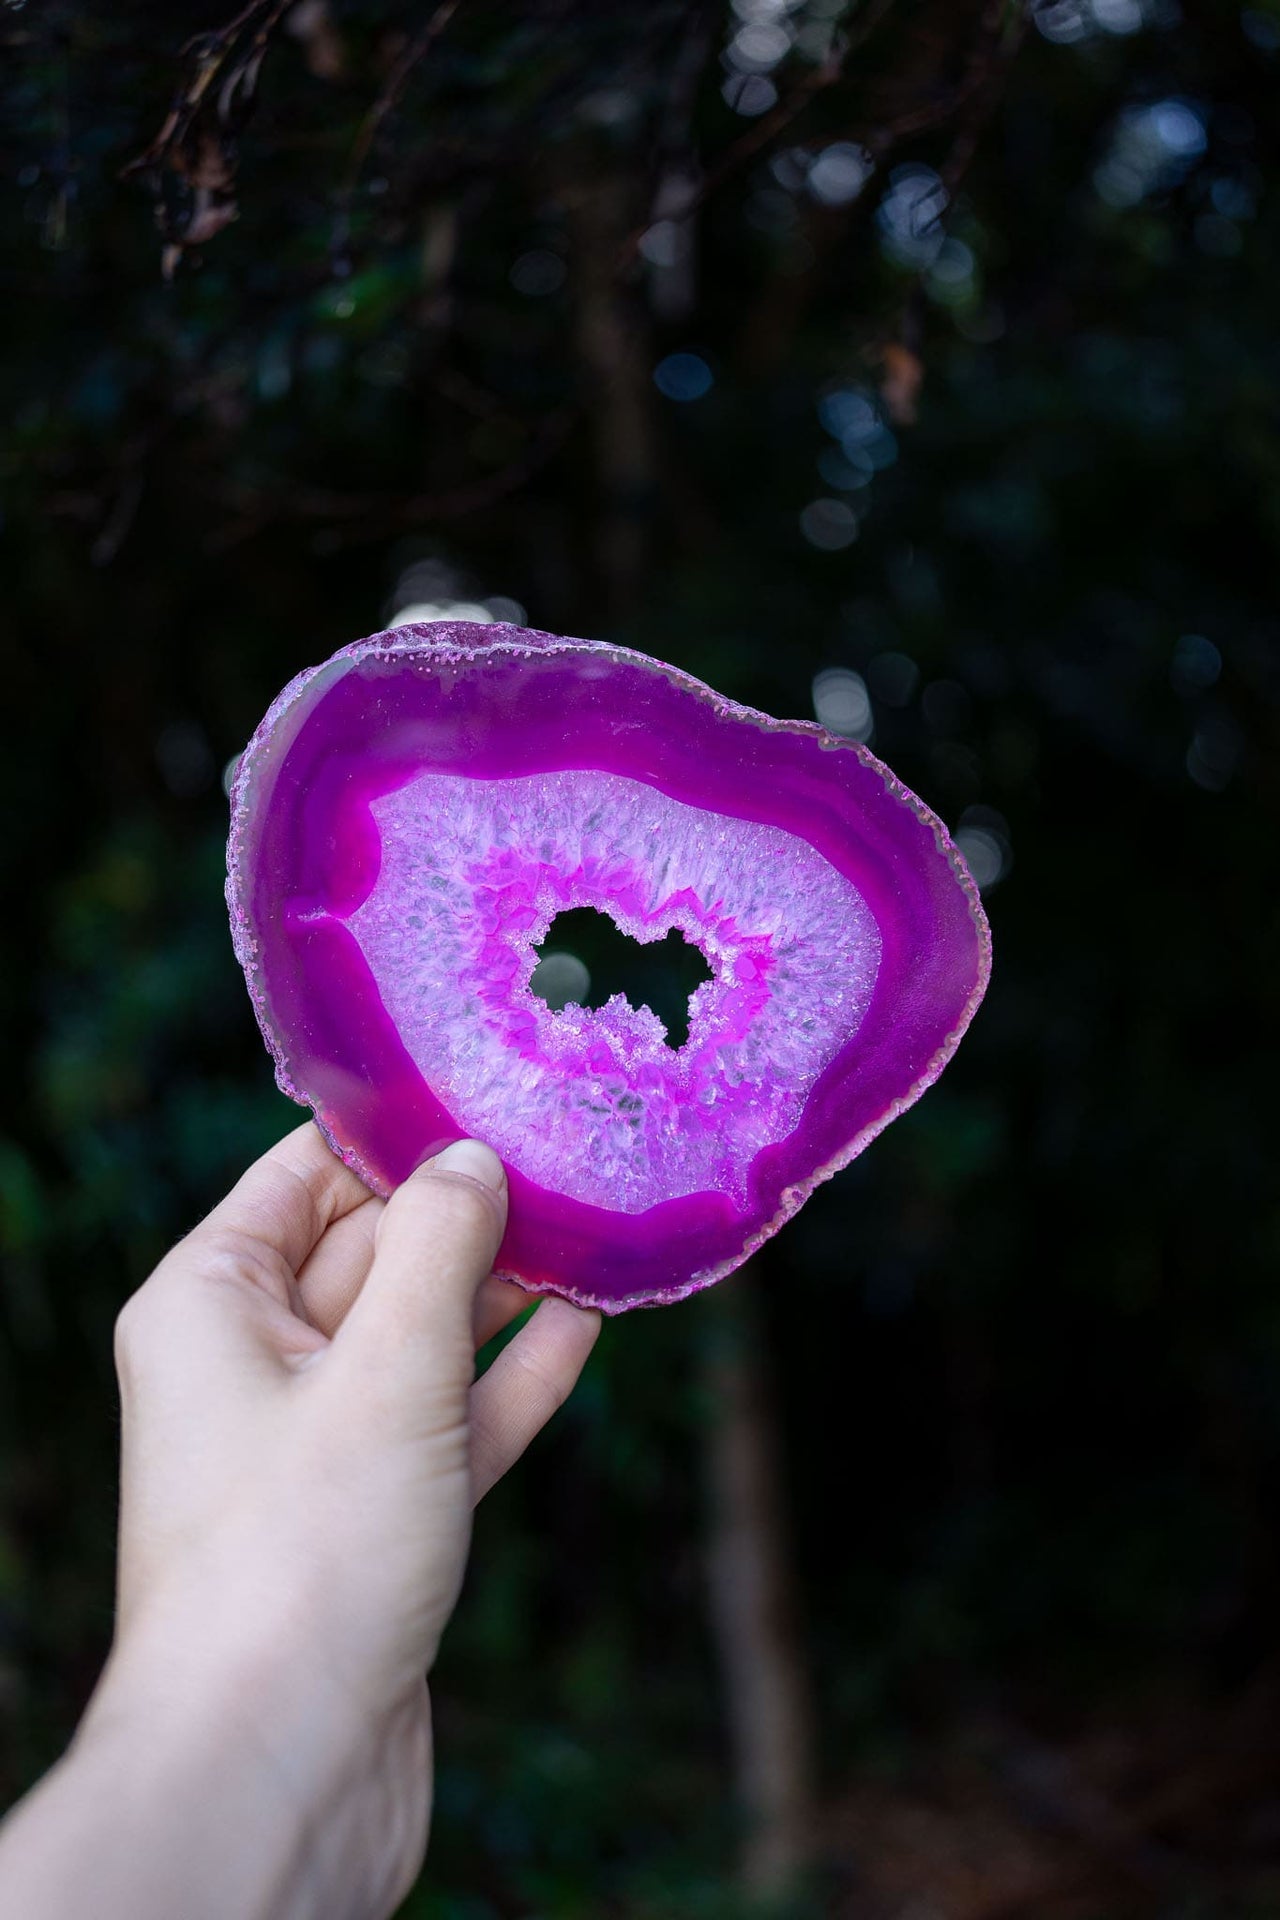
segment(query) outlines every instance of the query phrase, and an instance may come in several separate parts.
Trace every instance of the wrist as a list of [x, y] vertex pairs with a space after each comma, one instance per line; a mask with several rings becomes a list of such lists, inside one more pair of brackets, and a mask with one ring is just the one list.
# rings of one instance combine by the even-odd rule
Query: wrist
[[210, 1920], [233, 1913], [247, 1920], [273, 1920], [327, 1909], [305, 1898], [307, 1851], [300, 1827], [284, 1796], [266, 1791], [255, 1770], [223, 1761], [195, 1728], [193, 1738], [174, 1738], [147, 1713], [137, 1717], [114, 1706], [110, 1714], [87, 1723], [63, 1758], [7, 1820], [0, 1845], [0, 1911], [24, 1914], [24, 1920], [58, 1920], [89, 1911], [102, 1920], [157, 1920], [181, 1913], [185, 1920]]
[[195, 1920], [233, 1914], [265, 1920], [326, 1908], [303, 1899], [312, 1868], [308, 1809], [272, 1755], [237, 1718], [233, 1703], [172, 1692], [167, 1686], [107, 1674], [59, 1770], [60, 1819], [82, 1840], [77, 1852], [91, 1860], [95, 1883], [116, 1893], [118, 1904], [97, 1894], [91, 1908], [108, 1920], [180, 1913]]
[[[424, 1682], [402, 1707], [377, 1725], [331, 1665], [307, 1656], [308, 1636], [263, 1620], [254, 1632], [233, 1606], [199, 1624], [187, 1608], [175, 1607], [171, 1624], [159, 1608], [131, 1623], [114, 1650], [63, 1766], [79, 1803], [109, 1807], [107, 1844], [128, 1862], [131, 1889], [145, 1857], [146, 1900], [133, 1893], [118, 1909], [131, 1920], [182, 1913], [184, 1920], [319, 1920], [382, 1920], [403, 1898], [425, 1843], [431, 1776], [430, 1730]], [[396, 1833], [372, 1831], [367, 1811], [380, 1795], [400, 1807]], [[92, 1912], [116, 1920], [116, 1910], [95, 1897]]]

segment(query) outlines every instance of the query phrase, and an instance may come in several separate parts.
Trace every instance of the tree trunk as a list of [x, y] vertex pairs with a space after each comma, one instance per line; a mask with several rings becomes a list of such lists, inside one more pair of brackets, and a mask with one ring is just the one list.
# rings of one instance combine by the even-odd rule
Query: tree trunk
[[775, 1898], [794, 1888], [810, 1862], [813, 1836], [813, 1733], [808, 1681], [796, 1617], [795, 1584], [780, 1473], [776, 1420], [768, 1383], [753, 1276], [750, 1267], [727, 1282], [712, 1304], [717, 1315], [708, 1367], [712, 1412], [707, 1429], [710, 1611], [712, 1630], [724, 1680], [734, 1788], [744, 1823], [741, 1880], [749, 1897]]

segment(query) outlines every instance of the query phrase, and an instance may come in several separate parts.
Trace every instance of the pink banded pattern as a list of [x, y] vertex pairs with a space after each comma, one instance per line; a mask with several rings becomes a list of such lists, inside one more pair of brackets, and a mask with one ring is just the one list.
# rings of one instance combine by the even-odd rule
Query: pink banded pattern
[[[413, 1062], [467, 1131], [487, 1140], [520, 1172], [577, 1200], [629, 1214], [703, 1189], [721, 1189], [745, 1204], [750, 1166], [760, 1151], [793, 1131], [810, 1089], [870, 1003], [881, 950], [875, 921], [854, 886], [807, 843], [782, 829], [696, 809], [639, 782], [597, 770], [572, 769], [502, 781], [427, 773], [372, 804], [383, 852], [377, 882], [348, 921]], [[689, 1041], [673, 1051], [655, 1014], [616, 995], [599, 1011], [572, 1005], [555, 1014], [529, 988], [539, 945], [558, 911], [584, 905], [609, 913], [624, 932], [645, 943], [677, 929], [704, 953], [714, 976], [691, 996]]]
[[[940, 820], [866, 749], [804, 721], [776, 719], [731, 702], [683, 672], [625, 648], [508, 627], [439, 622], [373, 635], [301, 675], [277, 698], [242, 757], [233, 786], [227, 889], [233, 941], [283, 1091], [311, 1107], [328, 1141], [375, 1190], [388, 1193], [423, 1159], [466, 1132], [490, 1139], [507, 1161], [512, 1203], [496, 1270], [526, 1286], [615, 1312], [678, 1300], [728, 1274], [935, 1081], [957, 1047], [987, 987], [991, 938], [974, 883]], [[640, 941], [678, 929], [704, 953], [713, 977], [692, 995], [687, 1045], [668, 1048], [656, 1017], [618, 997], [601, 1009], [551, 1012], [530, 989], [535, 949], [557, 911], [593, 905]]]

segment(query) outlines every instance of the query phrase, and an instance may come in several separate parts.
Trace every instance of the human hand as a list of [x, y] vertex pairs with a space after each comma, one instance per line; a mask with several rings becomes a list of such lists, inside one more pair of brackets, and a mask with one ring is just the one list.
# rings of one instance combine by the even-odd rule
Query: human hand
[[[237, 1916], [379, 1917], [391, 1913], [421, 1866], [430, 1810], [431, 1730], [425, 1678], [463, 1579], [472, 1504], [516, 1459], [571, 1389], [598, 1333], [599, 1316], [549, 1298], [473, 1386], [473, 1354], [529, 1301], [522, 1291], [488, 1277], [506, 1219], [506, 1175], [488, 1147], [460, 1142], [413, 1175], [386, 1204], [370, 1194], [308, 1124], [278, 1144], [160, 1265], [121, 1314], [116, 1345], [124, 1408], [118, 1620], [111, 1660], [62, 1771], [85, 1803], [97, 1792], [109, 1830], [91, 1868], [94, 1915]], [[39, 1903], [54, 1862], [11, 1910], [40, 1917], [72, 1909]], [[11, 1890], [0, 1845], [0, 1907]], [[32, 1802], [60, 1791], [56, 1773]]]

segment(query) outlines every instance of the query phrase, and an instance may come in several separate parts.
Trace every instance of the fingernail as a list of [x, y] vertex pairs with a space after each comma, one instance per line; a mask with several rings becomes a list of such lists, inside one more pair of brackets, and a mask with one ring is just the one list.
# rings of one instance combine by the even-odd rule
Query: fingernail
[[489, 1146], [477, 1140], [463, 1139], [451, 1144], [427, 1163], [431, 1169], [463, 1174], [496, 1192], [501, 1190], [506, 1178], [501, 1160]]

